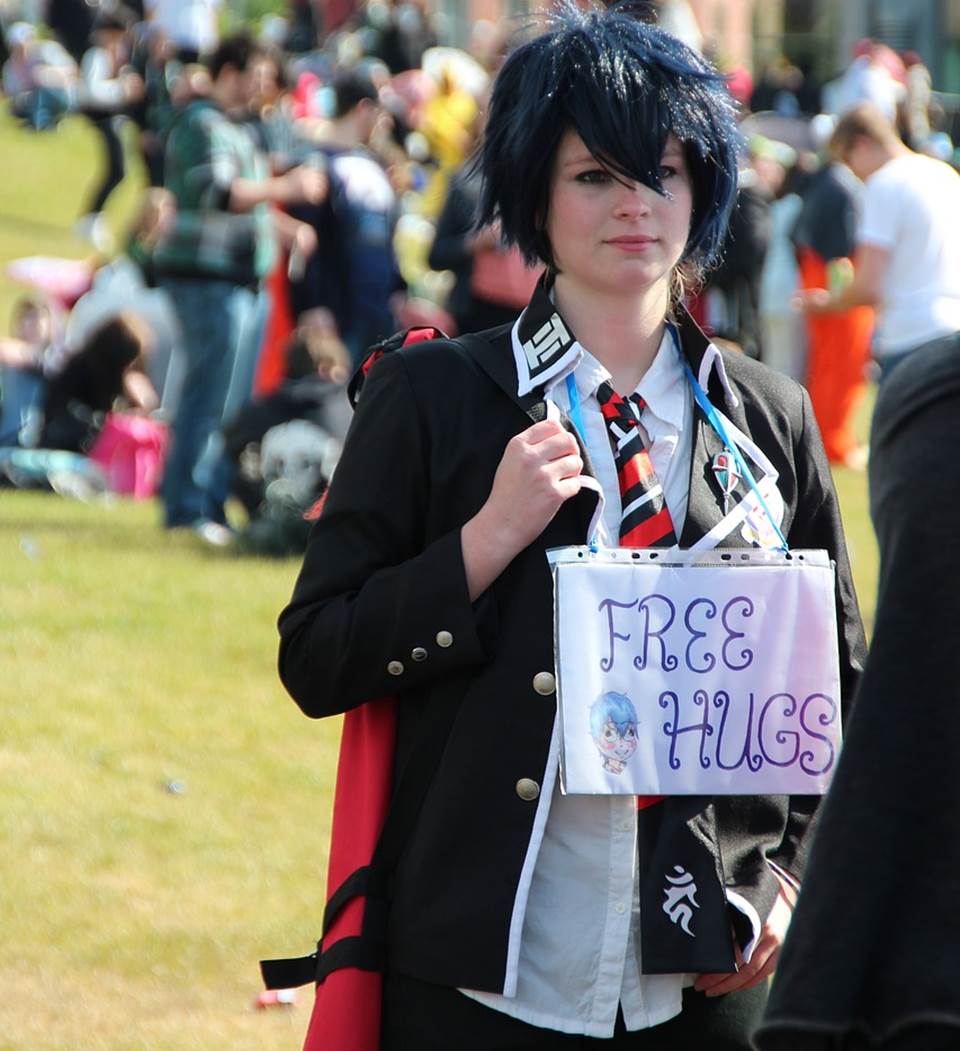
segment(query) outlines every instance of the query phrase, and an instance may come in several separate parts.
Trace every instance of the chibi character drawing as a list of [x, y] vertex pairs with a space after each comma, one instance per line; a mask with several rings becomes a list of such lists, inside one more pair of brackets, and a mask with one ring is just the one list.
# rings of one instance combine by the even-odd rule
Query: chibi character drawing
[[603, 762], [603, 769], [616, 774], [621, 773], [636, 750], [638, 718], [633, 704], [625, 694], [609, 691], [602, 694], [590, 708], [590, 730]]

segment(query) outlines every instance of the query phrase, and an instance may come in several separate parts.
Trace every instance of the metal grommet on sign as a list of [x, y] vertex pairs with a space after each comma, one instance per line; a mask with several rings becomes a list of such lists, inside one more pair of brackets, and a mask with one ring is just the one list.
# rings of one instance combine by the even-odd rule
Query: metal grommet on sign
[[543, 671], [536, 674], [533, 679], [533, 688], [535, 692], [541, 695], [546, 696], [553, 694], [556, 689], [556, 683], [555, 676], [551, 673]]
[[449, 648], [453, 643], [453, 636], [449, 631], [441, 630], [436, 634], [436, 644], [442, 648]]
[[428, 653], [426, 649], [422, 647], [415, 647], [411, 652], [411, 659], [416, 662], [421, 662], [427, 659]]
[[388, 663], [387, 668], [388, 673], [393, 676], [400, 676], [404, 671], [404, 666], [401, 661], [393, 660]]
[[537, 799], [540, 793], [540, 787], [538, 783], [531, 779], [527, 778], [521, 778], [516, 785], [516, 791], [518, 796], [525, 801], [532, 801]]

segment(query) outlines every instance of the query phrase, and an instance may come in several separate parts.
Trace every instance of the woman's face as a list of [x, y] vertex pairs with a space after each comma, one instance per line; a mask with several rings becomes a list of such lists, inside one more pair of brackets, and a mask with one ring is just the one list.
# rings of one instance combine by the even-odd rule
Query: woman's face
[[682, 255], [688, 239], [693, 205], [691, 181], [680, 141], [670, 135], [661, 162], [661, 177], [669, 198], [663, 197], [647, 186], [614, 175], [590, 154], [578, 133], [569, 128], [560, 141], [551, 180], [546, 228], [555, 262], [568, 290], [632, 295], [662, 286], [668, 293], [671, 274]]
[[17, 318], [14, 327], [14, 337], [32, 345], [40, 345], [50, 342], [52, 330], [52, 320], [49, 310], [32, 305], [22, 309]]
[[250, 85], [253, 107], [256, 108], [273, 103], [280, 93], [279, 86], [279, 73], [275, 62], [270, 57], [263, 57], [254, 61], [249, 71]]

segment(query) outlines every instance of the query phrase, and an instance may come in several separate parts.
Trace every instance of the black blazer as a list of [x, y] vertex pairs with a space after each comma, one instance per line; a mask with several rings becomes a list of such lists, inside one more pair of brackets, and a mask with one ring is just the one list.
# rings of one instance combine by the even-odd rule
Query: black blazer
[[[291, 602], [279, 618], [281, 680], [306, 714], [316, 717], [342, 712], [375, 697], [399, 694], [397, 765], [401, 769], [431, 712], [456, 704], [456, 718], [417, 825], [395, 875], [390, 921], [389, 965], [424, 981], [494, 991], [503, 989], [511, 913], [536, 811], [536, 801], [521, 797], [518, 781], [542, 782], [555, 713], [555, 697], [535, 690], [534, 677], [553, 668], [552, 585], [545, 550], [584, 541], [596, 497], [585, 490], [564, 504], [537, 541], [519, 554], [476, 604], [468, 600], [459, 529], [483, 506], [508, 439], [542, 416], [542, 392], [519, 399], [508, 327], [473, 336], [468, 349], [452, 340], [421, 343], [383, 357], [368, 375], [322, 517], [315, 525]], [[762, 448], [777, 470], [786, 512], [782, 526], [792, 548], [826, 548], [836, 560], [842, 696], [849, 699], [866, 652], [835, 493], [808, 396], [796, 383], [740, 355], [723, 353], [727, 374], [741, 404], [727, 415]], [[819, 800], [815, 797], [676, 797], [655, 809], [691, 830], [712, 852], [717, 884], [738, 891], [765, 919], [779, 887], [766, 859], [801, 877]], [[696, 407], [689, 504], [680, 546], [692, 544], [723, 517], [723, 501], [709, 464], [721, 443]], [[695, 375], [708, 342], [687, 317], [681, 327], [681, 344]], [[673, 970], [733, 970], [731, 950], [728, 963], [687, 960]], [[659, 914], [663, 896], [653, 884], [647, 915]], [[719, 381], [707, 391], [715, 405], [725, 405]], [[723, 544], [744, 546], [735, 533]]]

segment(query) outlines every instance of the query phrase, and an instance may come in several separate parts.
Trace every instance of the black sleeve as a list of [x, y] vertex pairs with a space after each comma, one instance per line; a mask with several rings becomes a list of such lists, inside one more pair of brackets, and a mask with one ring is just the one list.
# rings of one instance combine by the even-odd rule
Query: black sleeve
[[[280, 675], [285, 686], [306, 714], [317, 717], [345, 711], [371, 699], [429, 686], [444, 677], [487, 660], [484, 602], [470, 605], [458, 527], [429, 541], [424, 535], [428, 506], [435, 497], [428, 472], [424, 421], [400, 351], [387, 355], [370, 370], [320, 519], [315, 523], [291, 601], [280, 617]], [[416, 658], [419, 650], [426, 650], [430, 660]]]
[[475, 212], [473, 198], [465, 192], [461, 180], [454, 178], [451, 182], [447, 199], [437, 223], [436, 234], [428, 258], [428, 266], [433, 270], [453, 270], [463, 267], [472, 257], [466, 246], [466, 241], [474, 226]]
[[[809, 396], [804, 389], [803, 394], [803, 425], [799, 433], [795, 450], [798, 481], [798, 511], [788, 539], [791, 547], [799, 549], [826, 549], [834, 560], [836, 567], [836, 600], [842, 719], [846, 724], [854, 694], [859, 684], [866, 658], [866, 642], [845, 540], [838, 499]], [[808, 856], [816, 813], [821, 800], [819, 796], [791, 797], [790, 816], [781, 847], [771, 859], [797, 878], [801, 878]]]

